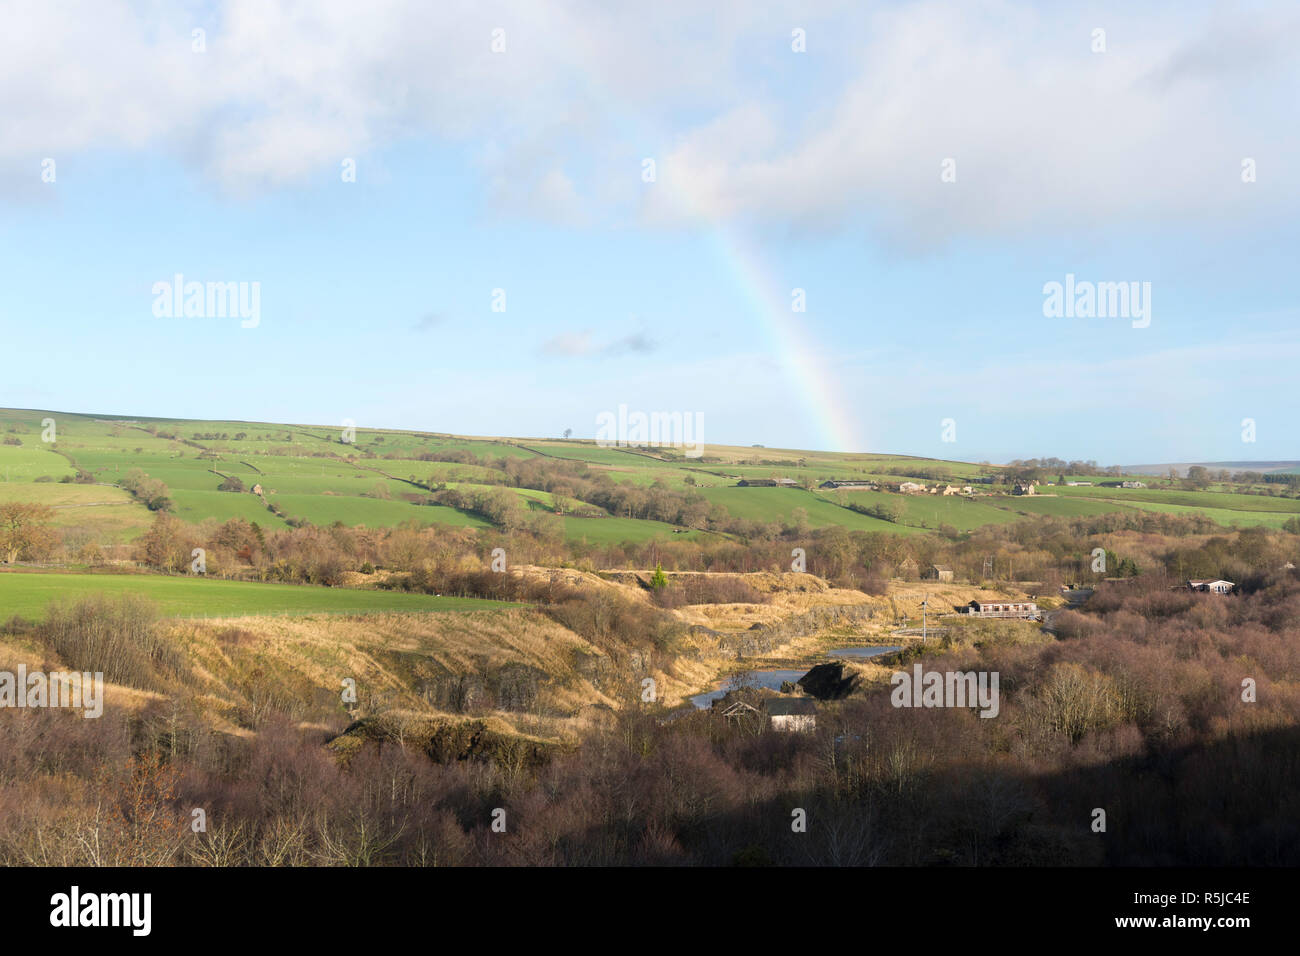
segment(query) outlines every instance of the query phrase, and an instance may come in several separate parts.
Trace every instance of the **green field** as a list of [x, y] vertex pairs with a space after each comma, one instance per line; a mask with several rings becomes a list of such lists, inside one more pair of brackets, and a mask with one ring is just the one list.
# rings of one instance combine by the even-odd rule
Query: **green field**
[[1139, 506], [1145, 504], [1177, 505], [1186, 507], [1291, 514], [1300, 514], [1300, 500], [1266, 495], [1244, 494], [1210, 491], [1191, 491], [1169, 488], [1123, 489], [1093, 487], [1053, 487], [1050, 492], [1072, 497], [1103, 498]]
[[679, 538], [693, 538], [710, 533], [698, 531], [681, 531], [668, 524], [657, 521], [618, 517], [592, 518], [566, 516], [563, 518], [565, 538], [571, 541], [586, 541], [592, 544], [605, 545], [621, 544], [625, 542], [639, 543], [672, 535]]
[[[97, 535], [102, 543], [129, 542], [144, 532], [157, 517], [118, 486], [135, 468], [166, 484], [175, 516], [190, 523], [243, 518], [271, 531], [287, 527], [251, 489], [260, 485], [263, 497], [290, 518], [318, 525], [388, 527], [405, 524], [467, 528], [489, 527], [479, 516], [444, 506], [419, 505], [428, 482], [467, 492], [510, 486], [502, 460], [546, 457], [581, 462], [616, 482], [648, 487], [659, 483], [675, 492], [695, 490], [735, 519], [787, 526], [805, 518], [808, 526], [913, 534], [950, 526], [960, 532], [1042, 516], [1079, 517], [1136, 509], [1170, 513], [1194, 511], [1225, 525], [1256, 524], [1278, 527], [1300, 512], [1300, 500], [1240, 491], [1270, 491], [1277, 486], [1190, 491], [1142, 478], [1153, 487], [1137, 489], [1040, 485], [1041, 496], [979, 495], [973, 498], [794, 488], [739, 488], [738, 479], [780, 477], [817, 485], [828, 479], [871, 479], [889, 485], [905, 478], [959, 484], [980, 475], [1002, 475], [1001, 466], [893, 455], [709, 445], [700, 458], [685, 458], [675, 449], [601, 447], [591, 440], [481, 438], [357, 427], [353, 442], [343, 443], [341, 426], [122, 418], [32, 410], [0, 409], [0, 434], [12, 443], [0, 445], [0, 501], [38, 501], [55, 507], [55, 528]], [[706, 534], [640, 518], [568, 516], [561, 518], [565, 539], [603, 545]], [[512, 488], [534, 517], [554, 509], [554, 500], [547, 491]], [[897, 509], [898, 521], [885, 521], [848, 509], [849, 503]], [[237, 476], [245, 485], [244, 493], [218, 491], [226, 476]], [[431, 460], [469, 452], [486, 464]], [[56, 421], [57, 443], [43, 442], [44, 419]], [[598, 510], [594, 505], [574, 503], [583, 512]]]
[[1111, 500], [1093, 500], [1075, 497], [1055, 497], [1048, 495], [1034, 496], [1001, 496], [989, 500], [997, 501], [997, 506], [1008, 512], [1029, 515], [1045, 515], [1059, 517], [1071, 517], [1095, 515], [1134, 510], [1134, 505], [1127, 503], [1121, 503]]
[[[919, 529], [864, 515], [839, 506], [821, 495], [798, 488], [749, 487], [705, 488], [701, 493], [708, 501], [723, 505], [731, 515], [748, 520], [765, 522], [792, 523], [796, 509], [803, 509], [809, 527], [818, 528], [837, 525], [856, 530], [875, 531], [894, 533], [916, 533]], [[901, 500], [904, 496], [890, 496], [893, 500]]]
[[53, 527], [62, 530], [81, 528], [92, 529], [104, 542], [115, 543], [133, 539], [146, 530], [151, 520], [150, 513], [136, 502], [123, 490], [112, 486], [63, 483], [0, 482], [0, 502], [36, 502], [53, 508]]
[[1132, 506], [1137, 509], [1169, 514], [1199, 514], [1225, 526], [1254, 526], [1259, 525], [1280, 529], [1286, 521], [1295, 516], [1296, 512], [1252, 511], [1237, 509], [1196, 507], [1174, 504], [1163, 504], [1148, 502], [1141, 502]]
[[879, 505], [898, 508], [900, 524], [915, 528], [937, 529], [942, 525], [948, 525], [960, 531], [972, 530], [985, 525], [1005, 523], [1016, 520], [1020, 517], [1005, 508], [1003, 498], [969, 498], [927, 494], [907, 495], [861, 490], [825, 490], [817, 493], [832, 501], [858, 504], [869, 507]]
[[1245, 494], [1220, 491], [1191, 491], [1174, 488], [1123, 489], [1092, 487], [1051, 487], [1051, 493], [1061, 495], [1058, 499], [1095, 505], [1105, 504], [1105, 510], [1137, 509], [1172, 514], [1199, 513], [1224, 526], [1242, 526], [1261, 525], [1278, 529], [1289, 519], [1300, 515], [1300, 500], [1261, 494]]
[[282, 614], [406, 612], [417, 611], [458, 611], [510, 606], [503, 602], [383, 591], [230, 581], [148, 575], [83, 574], [0, 572], [0, 620], [15, 615], [34, 620], [42, 619], [50, 602], [70, 600], [92, 594], [139, 594], [157, 603], [166, 616], [209, 617]]
[[25, 443], [21, 446], [0, 445], [0, 478], [5, 482], [29, 482], [39, 477], [48, 476], [56, 480], [74, 472], [65, 459], [40, 442], [39, 432], [35, 435], [24, 435], [19, 439]]
[[401, 500], [384, 500], [356, 497], [317, 495], [276, 495], [271, 499], [290, 516], [306, 519], [314, 524], [327, 525], [339, 521], [348, 526], [363, 525], [373, 527], [396, 526], [412, 520], [422, 525], [444, 525], [458, 527], [489, 527], [488, 522], [477, 517], [448, 507], [415, 505]]

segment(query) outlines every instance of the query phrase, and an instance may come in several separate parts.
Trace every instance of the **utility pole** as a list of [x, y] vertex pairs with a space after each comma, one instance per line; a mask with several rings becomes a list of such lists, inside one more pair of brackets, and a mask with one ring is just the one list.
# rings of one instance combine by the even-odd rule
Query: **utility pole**
[[921, 606], [923, 614], [923, 644], [927, 643], [928, 639], [927, 624], [928, 596], [928, 591], [924, 598]]

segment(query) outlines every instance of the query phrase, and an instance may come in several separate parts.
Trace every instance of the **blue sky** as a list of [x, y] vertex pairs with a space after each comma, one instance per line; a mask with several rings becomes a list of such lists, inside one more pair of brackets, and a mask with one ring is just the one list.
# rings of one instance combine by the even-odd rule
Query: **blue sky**
[[[1094, 5], [1069, 13], [1049, 4], [719, 4], [704, 17], [696, 4], [671, 2], [620, 14], [593, 3], [405, 4], [299, 4], [251, 1], [204, 4], [105, 3], [8, 9], [0, 46], [0, 242], [6, 405], [122, 414], [370, 425], [493, 435], [594, 435], [597, 414], [618, 408], [697, 413], [707, 442], [906, 453], [989, 461], [1046, 454], [1119, 463], [1300, 458], [1295, 444], [1298, 211], [1295, 47], [1300, 17], [1292, 5]], [[1150, 282], [1151, 325], [1135, 329], [1127, 318], [1045, 318], [1043, 286], [1070, 273], [1080, 280]], [[188, 280], [260, 283], [260, 319], [156, 317], [151, 287], [180, 273]], [[792, 289], [805, 289], [807, 311], [791, 311]], [[1256, 421], [1256, 442], [1241, 441], [1244, 418]], [[941, 441], [943, 419], [956, 422], [956, 442]], [[492, 311], [493, 289], [505, 289], [506, 311]], [[493, 29], [504, 29], [505, 51], [492, 53]], [[956, 181], [942, 181], [943, 160], [955, 160]], [[656, 161], [655, 182], [642, 180], [644, 158]], [[42, 181], [42, 160], [54, 159], [54, 182]], [[793, 30], [804, 30], [806, 52], [792, 50]]]

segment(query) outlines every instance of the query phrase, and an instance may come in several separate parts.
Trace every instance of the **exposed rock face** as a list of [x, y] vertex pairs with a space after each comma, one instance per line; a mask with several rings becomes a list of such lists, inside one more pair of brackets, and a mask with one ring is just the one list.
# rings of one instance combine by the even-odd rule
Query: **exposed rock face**
[[837, 700], [848, 696], [860, 683], [860, 675], [841, 662], [831, 662], [817, 665], [795, 683], [807, 693], [821, 700]]
[[867, 605], [821, 606], [774, 623], [755, 622], [745, 631], [720, 631], [696, 627], [697, 632], [706, 632], [723, 640], [725, 649], [739, 658], [763, 656], [779, 645], [803, 636], [872, 620], [876, 614], [876, 607]]
[[529, 737], [515, 733], [504, 723], [492, 718], [462, 720], [402, 713], [393, 713], [356, 721], [341, 734], [327, 743], [327, 747], [344, 763], [367, 745], [395, 744], [408, 749], [421, 750], [435, 763], [446, 763], [468, 760], [485, 760], [508, 766], [520, 765], [534, 768], [544, 764], [566, 747], [558, 742]]

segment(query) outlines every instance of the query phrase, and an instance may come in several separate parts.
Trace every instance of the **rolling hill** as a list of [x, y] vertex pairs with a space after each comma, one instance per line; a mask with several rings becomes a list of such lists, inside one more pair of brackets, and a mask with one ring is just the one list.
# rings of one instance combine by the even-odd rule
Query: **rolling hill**
[[[746, 523], [873, 531], [907, 536], [946, 528], [958, 533], [1043, 516], [1087, 516], [1119, 511], [1200, 512], [1224, 525], [1280, 525], [1300, 514], [1300, 503], [1279, 485], [1188, 490], [1169, 480], [1146, 477], [1147, 489], [1040, 486], [1038, 496], [1011, 496], [1006, 484], [976, 485], [974, 496], [902, 495], [893, 491], [821, 488], [826, 480], [875, 481], [882, 489], [908, 479], [931, 485], [1008, 477], [1003, 467], [905, 456], [709, 445], [700, 458], [686, 458], [673, 449], [602, 447], [589, 440], [468, 436], [359, 427], [352, 436], [339, 426], [186, 420], [0, 409], [0, 500], [41, 502], [54, 509], [54, 526], [63, 533], [89, 535], [108, 543], [128, 543], [147, 531], [155, 515], [128, 487], [141, 474], [165, 485], [170, 513], [190, 524], [241, 518], [268, 529], [307, 524], [325, 526], [489, 528], [503, 520], [480, 505], [499, 491], [513, 497], [517, 520], [546, 520], [559, 540], [593, 545], [634, 544], [661, 538], [731, 535]], [[620, 490], [603, 502], [580, 500], [567, 493], [563, 474], [540, 481], [519, 477], [530, 466], [577, 469]], [[694, 503], [687, 516], [658, 517], [652, 502], [666, 494]], [[797, 487], [740, 487], [740, 479], [791, 478]]]

